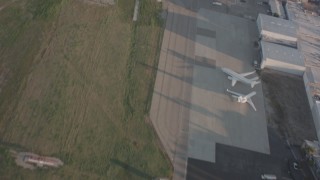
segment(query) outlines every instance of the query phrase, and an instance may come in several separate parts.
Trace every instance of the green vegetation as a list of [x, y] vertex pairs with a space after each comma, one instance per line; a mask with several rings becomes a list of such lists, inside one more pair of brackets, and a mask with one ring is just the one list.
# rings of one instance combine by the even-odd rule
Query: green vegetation
[[27, 3], [29, 4], [28, 6], [33, 15], [34, 18], [42, 18], [46, 19], [54, 16], [58, 10], [58, 9], [61, 4], [61, 2], [64, 0], [50, 0], [42, 1], [36, 0], [32, 0]]
[[10, 155], [10, 153], [8, 149], [6, 147], [0, 146], [0, 174], [4, 175], [1, 177], [6, 178], [10, 179], [9, 178], [7, 175], [6, 177], [6, 167], [13, 167], [14, 165], [14, 161]]
[[[146, 117], [149, 110], [155, 76], [155, 67], [157, 63], [163, 30], [161, 21], [158, 16], [162, 6], [154, 1], [142, 0], [139, 21], [135, 23], [131, 22], [133, 11], [134, 1], [119, 0], [117, 6], [102, 7], [87, 4], [80, 1], [56, 0], [43, 1], [39, 0], [23, 0], [15, 2], [0, 1], [5, 4], [11, 2], [5, 8], [0, 11], [0, 85], [1, 89], [0, 98], [0, 140], [6, 144], [15, 144], [22, 148], [39, 154], [58, 157], [67, 164], [58, 170], [44, 170], [30, 171], [16, 167], [14, 163], [1, 163], [0, 177], [15, 179], [90, 179], [148, 179], [159, 176], [163, 177], [170, 176], [171, 172], [169, 162], [157, 145], [156, 136], [151, 127], [146, 122]], [[0, 158], [8, 157], [7, 150], [14, 147], [5, 145], [6, 148], [0, 149]]]

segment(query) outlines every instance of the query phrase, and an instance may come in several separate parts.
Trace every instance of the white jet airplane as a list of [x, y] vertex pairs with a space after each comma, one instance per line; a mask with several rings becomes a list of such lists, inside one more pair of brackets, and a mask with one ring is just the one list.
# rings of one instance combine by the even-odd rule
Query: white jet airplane
[[261, 82], [257, 80], [260, 78], [256, 77], [255, 77], [251, 79], [246, 78], [245, 76], [251, 75], [252, 74], [256, 72], [254, 71], [246, 73], [240, 73], [242, 74], [237, 73], [230, 69], [226, 68], [222, 68], [222, 71], [227, 74], [228, 74], [228, 79], [232, 81], [232, 86], [234, 86], [235, 85], [237, 81], [239, 81], [245, 84], [247, 84], [251, 86], [252, 89], [255, 85], [260, 83]]
[[254, 91], [246, 95], [241, 94], [233, 91], [231, 91], [227, 89], [227, 92], [231, 93], [233, 95], [231, 96], [237, 99], [237, 102], [242, 103], [246, 103], [250, 104], [252, 108], [256, 111], [256, 108], [251, 99], [251, 97], [255, 95], [257, 93]]

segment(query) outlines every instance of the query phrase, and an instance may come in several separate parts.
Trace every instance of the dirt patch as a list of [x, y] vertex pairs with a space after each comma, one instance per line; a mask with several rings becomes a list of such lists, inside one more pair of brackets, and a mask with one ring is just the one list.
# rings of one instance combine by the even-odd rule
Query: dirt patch
[[284, 139], [288, 139], [292, 143], [297, 144], [301, 144], [304, 139], [311, 140], [316, 139], [316, 132], [304, 85], [302, 77], [295, 76], [282, 73], [276, 71], [268, 70], [264, 70], [262, 74], [261, 73], [262, 79], [263, 91], [265, 98], [266, 109], [268, 124], [268, 126], [275, 129]]
[[10, 150], [11, 154], [15, 159], [15, 161], [17, 165], [27, 169], [33, 170], [37, 168], [47, 168], [51, 167], [52, 168], [56, 168], [63, 165], [63, 163], [60, 159], [52, 157], [48, 157], [40, 156], [36, 154], [27, 152], [17, 152], [13, 150]]
[[0, 11], [1, 11], [9, 5], [7, 4], [3, 4], [5, 5], [0, 5]]

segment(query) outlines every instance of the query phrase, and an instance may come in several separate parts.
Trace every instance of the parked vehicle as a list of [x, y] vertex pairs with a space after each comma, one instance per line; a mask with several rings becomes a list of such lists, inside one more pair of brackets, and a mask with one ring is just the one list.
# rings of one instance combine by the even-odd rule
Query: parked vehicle
[[276, 175], [270, 174], [262, 174], [261, 177], [262, 180], [277, 180], [277, 179]]

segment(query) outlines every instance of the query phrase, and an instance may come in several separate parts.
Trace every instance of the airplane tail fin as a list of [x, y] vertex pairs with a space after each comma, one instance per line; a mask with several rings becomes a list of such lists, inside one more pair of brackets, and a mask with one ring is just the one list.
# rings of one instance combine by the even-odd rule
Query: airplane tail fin
[[246, 102], [255, 110], [253, 111], [257, 111], [257, 110], [251, 99], [250, 99]]
[[251, 84], [251, 88], [252, 88], [256, 85], [260, 83], [262, 81], [253, 81]]

